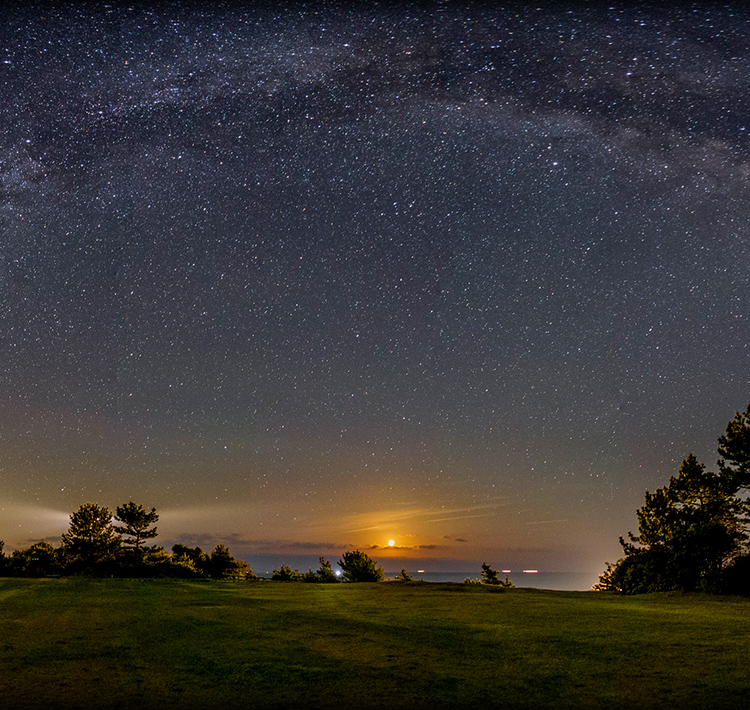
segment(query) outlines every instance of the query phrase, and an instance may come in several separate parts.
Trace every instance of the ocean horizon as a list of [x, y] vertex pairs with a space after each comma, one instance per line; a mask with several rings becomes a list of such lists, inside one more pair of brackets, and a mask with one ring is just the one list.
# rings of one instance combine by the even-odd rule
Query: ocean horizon
[[[589, 591], [598, 580], [598, 576], [590, 573], [576, 572], [515, 571], [506, 574], [499, 570], [499, 577], [504, 580], [506, 575], [515, 587], [543, 589], [562, 591]], [[467, 572], [449, 572], [435, 571], [435, 572], [412, 570], [405, 570], [416, 580], [422, 580], [426, 582], [464, 582], [465, 578], [479, 579], [480, 575], [476, 570]], [[399, 571], [386, 572], [386, 578], [392, 578], [398, 575]]]
[[[515, 587], [553, 590], [558, 591], [589, 591], [598, 580], [598, 576], [590, 573], [574, 572], [514, 571], [508, 573], [498, 572], [501, 579], [508, 577]], [[407, 573], [416, 581], [422, 581], [432, 583], [447, 582], [452, 583], [463, 583], [467, 578], [479, 580], [480, 575], [476, 570], [463, 572], [437, 571], [423, 571], [407, 569]], [[395, 578], [401, 571], [394, 570], [384, 572], [387, 580]], [[265, 574], [258, 574], [262, 578], [270, 579], [270, 571]]]
[[[466, 560], [424, 559], [411, 560], [403, 558], [381, 559], [375, 561], [384, 568], [386, 579], [392, 579], [401, 572], [402, 567], [416, 580], [422, 579], [426, 582], [448, 582], [459, 583], [468, 578], [479, 579], [481, 572], [481, 561]], [[532, 570], [531, 566], [514, 568], [508, 566], [492, 565], [502, 579], [507, 576], [516, 587], [544, 589], [563, 591], [589, 591], [598, 580], [599, 573], [580, 571], [550, 571], [543, 569]], [[285, 564], [304, 573], [307, 569], [316, 570], [319, 565], [319, 555], [288, 555], [264, 553], [266, 554], [238, 555], [239, 559], [245, 559], [260, 578], [270, 578], [273, 570]], [[340, 572], [337, 556], [327, 556], [334, 570]], [[503, 569], [512, 569], [505, 573]], [[467, 572], [464, 565], [469, 568]]]

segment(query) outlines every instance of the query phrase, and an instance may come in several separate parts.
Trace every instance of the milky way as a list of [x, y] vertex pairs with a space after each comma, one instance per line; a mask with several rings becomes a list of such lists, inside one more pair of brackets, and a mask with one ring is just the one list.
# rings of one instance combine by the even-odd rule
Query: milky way
[[446, 2], [421, 5], [251, 4], [34, 7], [2, 11], [0, 40], [0, 534], [10, 548], [63, 533], [69, 513], [88, 499], [113, 507], [131, 499], [162, 511], [161, 543], [223, 540], [252, 562], [254, 554], [335, 554], [351, 544], [389, 554], [594, 570], [618, 556], [617, 537], [631, 528], [645, 489], [664, 484], [691, 450], [712, 467], [717, 439], [732, 416], [750, 402], [750, 91], [749, 13], [697, 3], [682, 9], [571, 4], [546, 7]]

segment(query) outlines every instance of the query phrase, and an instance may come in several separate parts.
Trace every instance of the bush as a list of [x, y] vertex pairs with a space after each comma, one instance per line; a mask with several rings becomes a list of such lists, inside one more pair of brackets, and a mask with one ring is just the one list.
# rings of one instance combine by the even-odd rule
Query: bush
[[288, 565], [282, 564], [279, 568], [273, 570], [271, 579], [275, 581], [290, 582], [296, 582], [303, 581], [303, 575], [296, 569], [292, 570]]
[[343, 582], [380, 582], [384, 580], [385, 576], [381, 567], [365, 553], [359, 550], [352, 550], [344, 553], [338, 563], [343, 571]]
[[320, 566], [316, 574], [316, 581], [320, 583], [337, 583], [339, 580], [332, 568], [331, 562], [322, 556], [319, 559]]
[[745, 596], [750, 596], [750, 555], [744, 555], [739, 557], [729, 566], [724, 571], [722, 578], [722, 591], [726, 593]]
[[510, 588], [514, 586], [512, 582], [510, 582], [509, 578], [506, 574], [505, 580], [501, 580], [498, 575], [498, 572], [491, 568], [489, 564], [482, 563], [481, 582], [483, 584]]

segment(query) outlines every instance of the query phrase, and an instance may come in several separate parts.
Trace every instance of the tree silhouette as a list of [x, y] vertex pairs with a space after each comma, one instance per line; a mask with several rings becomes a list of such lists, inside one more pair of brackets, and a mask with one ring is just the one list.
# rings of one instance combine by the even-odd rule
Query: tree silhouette
[[251, 568], [246, 562], [235, 559], [231, 554], [226, 546], [219, 544], [212, 552], [208, 558], [208, 572], [211, 577], [218, 579], [226, 579], [230, 578], [239, 579], [255, 579], [256, 575]]
[[290, 582], [303, 581], [303, 574], [296, 569], [292, 569], [289, 565], [283, 564], [278, 568], [273, 569], [271, 579], [275, 581]]
[[85, 503], [74, 513], [70, 517], [69, 530], [62, 535], [62, 542], [68, 556], [72, 558], [73, 567], [89, 567], [99, 565], [104, 562], [112, 560], [120, 544], [120, 538], [112, 525], [112, 515], [108, 509], [93, 503]]
[[338, 563], [343, 571], [343, 582], [379, 582], [384, 580], [384, 573], [381, 567], [365, 553], [359, 550], [345, 551]]
[[33, 544], [28, 550], [15, 551], [11, 559], [17, 572], [25, 576], [41, 577], [55, 572], [59, 570], [58, 557], [58, 551], [49, 543], [43, 540]]
[[159, 517], [154, 507], [149, 513], [142, 506], [131, 501], [116, 508], [115, 519], [123, 525], [115, 525], [114, 528], [121, 536], [125, 536], [122, 541], [124, 546], [135, 554], [138, 560], [142, 560], [142, 546], [145, 540], [152, 539], [157, 536], [157, 527], [149, 527], [158, 521]]
[[486, 563], [482, 563], [481, 580], [483, 584], [494, 585], [500, 585], [500, 580], [498, 576], [498, 572], [491, 568], [491, 566]]
[[172, 554], [176, 561], [180, 561], [185, 566], [193, 569], [199, 574], [208, 573], [210, 558], [200, 547], [193, 548], [189, 546], [178, 543], [172, 547]]
[[676, 590], [716, 590], [720, 588], [723, 573], [740, 555], [747, 537], [745, 529], [749, 504], [736, 496], [737, 488], [734, 476], [706, 471], [705, 466], [691, 453], [682, 463], [678, 475], [671, 477], [668, 486], [656, 489], [653, 493], [646, 491], [644, 505], [637, 511], [638, 533], [628, 532], [628, 541], [619, 538], [625, 557], [613, 566], [609, 564], [595, 588], [637, 592]]
[[750, 488], [750, 403], [743, 413], [737, 412], [733, 420], [728, 423], [726, 433], [719, 438], [718, 452], [721, 457], [717, 463], [722, 474], [732, 477], [737, 488]]
[[319, 568], [316, 573], [316, 581], [320, 583], [335, 583], [339, 581], [338, 578], [332, 568], [331, 562], [321, 555], [319, 558]]
[[497, 571], [493, 569], [488, 563], [482, 563], [481, 580], [482, 584], [505, 587], [509, 588], [514, 586], [506, 574], [505, 581], [500, 579]]

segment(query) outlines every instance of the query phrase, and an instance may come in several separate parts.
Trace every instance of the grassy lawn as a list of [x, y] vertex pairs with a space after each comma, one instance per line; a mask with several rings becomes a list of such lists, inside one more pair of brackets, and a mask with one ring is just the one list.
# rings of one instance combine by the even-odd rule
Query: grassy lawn
[[67, 579], [36, 580], [0, 579], [0, 708], [27, 708], [148, 708], [369, 707], [741, 708], [747, 706], [750, 690], [750, 601], [677, 595], [622, 597], [591, 593], [498, 590], [458, 585], [331, 585]]

